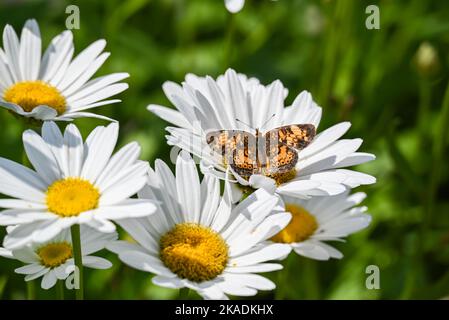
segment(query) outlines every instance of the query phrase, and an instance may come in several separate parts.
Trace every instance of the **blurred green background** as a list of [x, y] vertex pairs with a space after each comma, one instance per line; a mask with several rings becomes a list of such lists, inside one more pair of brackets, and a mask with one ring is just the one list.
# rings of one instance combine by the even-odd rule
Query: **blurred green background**
[[[437, 299], [449, 296], [449, 200], [448, 159], [449, 94], [447, 88], [449, 59], [449, 3], [442, 1], [402, 0], [371, 1], [349, 0], [340, 1], [284, 0], [274, 1], [248, 0], [242, 12], [234, 16], [226, 11], [222, 0], [116, 0], [50, 1], [0, 0], [0, 29], [9, 22], [19, 31], [27, 18], [37, 18], [45, 45], [65, 27], [65, 7], [70, 4], [79, 5], [81, 15], [81, 29], [74, 30], [76, 53], [98, 38], [106, 38], [111, 56], [100, 72], [105, 73], [125, 71], [130, 73], [129, 89], [120, 95], [124, 103], [98, 108], [96, 112], [118, 119], [121, 125], [120, 145], [136, 139], [143, 148], [143, 158], [153, 163], [155, 158], [168, 159], [169, 148], [165, 142], [165, 122], [145, 110], [149, 103], [170, 105], [160, 87], [165, 80], [181, 81], [186, 73], [217, 76], [229, 67], [258, 78], [265, 84], [279, 78], [290, 91], [287, 104], [302, 90], [309, 90], [324, 110], [320, 130], [347, 119], [354, 124], [346, 137], [363, 137], [362, 151], [375, 153], [378, 160], [357, 168], [378, 177], [377, 184], [356, 190], [368, 192], [367, 206], [374, 219], [369, 228], [336, 245], [346, 256], [340, 261], [317, 262], [290, 255], [287, 271], [270, 275], [279, 285], [276, 291], [258, 294], [258, 298], [306, 299], [399, 299], [416, 298]], [[152, 286], [149, 275], [124, 266], [113, 254], [102, 252], [115, 263], [112, 269], [104, 271], [87, 270], [86, 298], [105, 299], [158, 299], [177, 298], [178, 291]], [[22, 149], [20, 124], [9, 113], [0, 110], [0, 155], [21, 162]], [[0, 258], [0, 299], [26, 298], [26, 286], [22, 276], [12, 272], [20, 263]], [[371, 3], [380, 7], [380, 30], [367, 30], [365, 9]], [[367, 290], [365, 268], [376, 264], [380, 269], [380, 290]], [[75, 122], [85, 135], [103, 121], [83, 119]], [[54, 298], [55, 290], [43, 291], [36, 282], [37, 298]]]

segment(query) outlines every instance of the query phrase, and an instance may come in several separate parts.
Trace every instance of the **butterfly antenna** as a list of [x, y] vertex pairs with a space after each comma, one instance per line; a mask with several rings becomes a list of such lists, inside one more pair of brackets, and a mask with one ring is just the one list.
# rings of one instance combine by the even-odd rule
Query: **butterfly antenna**
[[270, 116], [272, 117], [270, 117], [265, 121], [261, 127], [261, 129], [266, 125], [275, 117], [275, 113], [274, 113]]
[[240, 120], [241, 119], [236, 118], [235, 120], [238, 122], [239, 122], [245, 125], [251, 129], [254, 129], [252, 126], [247, 123]]

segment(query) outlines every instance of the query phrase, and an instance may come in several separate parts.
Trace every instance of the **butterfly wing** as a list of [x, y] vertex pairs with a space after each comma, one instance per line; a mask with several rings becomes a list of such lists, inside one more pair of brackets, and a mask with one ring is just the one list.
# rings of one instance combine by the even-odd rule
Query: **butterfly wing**
[[207, 133], [206, 137], [206, 141], [209, 146], [214, 151], [218, 153], [223, 156], [232, 155], [233, 150], [235, 150], [238, 144], [242, 138], [246, 131], [236, 130], [217, 130], [219, 131], [214, 131]]
[[231, 166], [232, 169], [242, 177], [248, 177], [255, 173], [259, 172], [259, 168], [256, 157], [257, 141], [256, 137], [251, 133], [240, 130], [221, 130], [219, 131], [214, 131], [207, 134], [206, 141], [213, 150], [223, 156], [227, 164]]
[[263, 175], [270, 176], [278, 174], [282, 174], [290, 171], [295, 168], [296, 164], [298, 160], [298, 155], [296, 150], [286, 145], [280, 144], [278, 142], [277, 146], [272, 146], [268, 154], [266, 159], [266, 163], [263, 169]]
[[272, 144], [279, 143], [298, 150], [306, 148], [314, 138], [316, 134], [316, 129], [314, 125], [310, 124], [296, 124], [294, 125], [290, 125], [284, 126], [268, 131], [265, 136], [267, 143]]
[[265, 134], [264, 139], [266, 154], [266, 164], [264, 168], [264, 174], [268, 175], [281, 174], [291, 171], [295, 166], [298, 160], [298, 150], [304, 149], [313, 139], [316, 133], [315, 126], [308, 124], [298, 124], [294, 125], [283, 126], [269, 131]]

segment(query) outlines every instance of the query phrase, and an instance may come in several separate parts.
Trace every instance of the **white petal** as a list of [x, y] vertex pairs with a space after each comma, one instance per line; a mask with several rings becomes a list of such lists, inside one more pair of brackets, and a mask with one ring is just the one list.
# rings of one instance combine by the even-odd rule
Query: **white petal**
[[276, 189], [276, 184], [274, 180], [270, 178], [260, 175], [252, 175], [249, 180], [249, 183], [254, 189], [263, 188], [266, 190], [271, 193], [274, 193]]
[[11, 209], [0, 212], [0, 225], [5, 225], [5, 226], [9, 225], [24, 224], [28, 223], [54, 219], [54, 215], [45, 211], [34, 210], [24, 209]]
[[253, 296], [257, 294], [257, 290], [245, 286], [241, 283], [234, 281], [231, 279], [226, 279], [225, 281], [218, 284], [216, 285], [225, 293], [230, 295], [241, 296], [245, 297], [248, 296]]
[[302, 180], [298, 181], [295, 181], [289, 182], [278, 187], [276, 191], [282, 194], [291, 195], [293, 196], [303, 194], [307, 191], [310, 190], [317, 188], [321, 185], [321, 183], [317, 181], [307, 180]]
[[268, 279], [262, 276], [254, 274], [225, 274], [224, 276], [226, 280], [228, 280], [239, 283], [242, 285], [250, 287], [259, 290], [272, 290], [276, 287], [274, 283]]
[[227, 180], [225, 183], [225, 190], [216, 213], [213, 221], [211, 225], [210, 225], [213, 230], [220, 232], [225, 226], [228, 222], [230, 218], [232, 211], [232, 196], [231, 183]]
[[96, 219], [92, 219], [86, 222], [87, 225], [99, 231], [99, 232], [108, 233], [112, 233], [117, 230], [116, 229], [115, 225], [110, 221], [105, 219], [96, 218], [94, 217]]
[[[110, 55], [110, 53], [103, 53], [92, 62], [84, 72], [67, 87], [61, 90], [64, 96], [68, 96], [74, 93], [87, 83], [89, 79], [93, 76], [104, 63]], [[104, 90], [110, 86], [106, 86], [95, 90], [97, 91]], [[73, 105], [73, 103], [69, 103], [69, 107]], [[75, 102], [77, 100], [74, 100], [74, 104]]]
[[[65, 113], [63, 116], [55, 118], [55, 120], [68, 121], [72, 121], [73, 119], [84, 118], [94, 118], [113, 122], [117, 122], [116, 121], [108, 117], [100, 115], [94, 113], [84, 112], [80, 112], [76, 111], [72, 113]], [[117, 103], [122, 101], [120, 100], [109, 100], [107, 101], [103, 101], [102, 105], [112, 103]], [[91, 107], [93, 106], [89, 106], [89, 108]]]
[[103, 258], [94, 256], [84, 256], [83, 255], [82, 260], [84, 266], [96, 269], [107, 269], [111, 267], [112, 267], [112, 263], [109, 261]]
[[162, 119], [175, 125], [178, 127], [185, 128], [191, 128], [191, 125], [183, 115], [178, 111], [165, 107], [157, 105], [149, 105], [147, 108], [148, 111], [152, 112]]
[[0, 256], [5, 258], [14, 259], [14, 257], [11, 251], [4, 248], [1, 248], [0, 246]]
[[316, 136], [310, 145], [303, 150], [299, 154], [299, 158], [302, 159], [310, 156], [321, 150], [325, 149], [330, 144], [337, 140], [349, 130], [351, 123], [349, 122], [342, 122], [327, 129]]
[[47, 82], [58, 89], [58, 85], [64, 77], [69, 66], [73, 56], [74, 50], [73, 44], [70, 44], [68, 51], [65, 55], [61, 57], [62, 61], [60, 62], [60, 66], [58, 69], [54, 70], [54, 74], [52, 76]]
[[39, 262], [40, 260], [39, 256], [29, 247], [27, 247], [17, 250], [13, 250], [12, 253], [15, 259], [17, 259], [25, 263], [32, 264]]
[[107, 206], [114, 205], [118, 204], [132, 196], [142, 189], [145, 184], [148, 178], [138, 173], [146, 172], [146, 165], [144, 162], [143, 166], [134, 171], [133, 174], [126, 179], [117, 184], [112, 186], [104, 191], [100, 199], [100, 206]]
[[250, 266], [232, 267], [227, 266], [226, 271], [228, 273], [253, 273], [269, 272], [283, 269], [283, 267], [281, 264], [269, 263], [262, 263], [260, 264], [252, 265]]
[[230, 225], [225, 230], [221, 231], [222, 236], [231, 244], [238, 238], [253, 232], [253, 231], [272, 211], [278, 203], [279, 201], [278, 197], [269, 194], [262, 189], [259, 189], [247, 198], [235, 208], [233, 208]]
[[116, 232], [108, 233], [100, 233], [95, 230], [83, 225], [81, 228], [81, 240], [82, 250], [84, 255], [89, 255], [105, 248], [109, 244], [117, 240], [118, 235]]
[[126, 264], [136, 269], [157, 274], [166, 275], [166, 276], [172, 273], [163, 265], [161, 261], [147, 254], [141, 252], [135, 251], [128, 251], [130, 252], [125, 252], [119, 255], [119, 258]]
[[144, 217], [153, 214], [157, 209], [156, 205], [149, 200], [139, 199], [129, 199], [114, 205], [109, 206], [104, 206], [97, 209], [95, 215], [96, 218], [107, 219], [116, 220], [114, 219], [135, 218]]
[[339, 259], [344, 256], [337, 250], [323, 243], [316, 241], [308, 241], [292, 245], [294, 251], [298, 254], [312, 259], [319, 260], [328, 260], [331, 258], [335, 258]]
[[6, 25], [4, 29], [3, 36], [3, 41], [4, 51], [8, 62], [8, 66], [12, 77], [15, 82], [19, 82], [23, 80], [22, 73], [20, 68], [19, 57], [20, 44], [17, 35], [14, 30], [10, 25]]
[[302, 91], [295, 99], [291, 107], [284, 108], [283, 125], [294, 124], [313, 124], [317, 128], [321, 119], [322, 109], [318, 106], [314, 102], [310, 93], [306, 91]]
[[70, 106], [70, 110], [79, 111], [88, 108], [84, 106], [86, 106], [105, 99], [120, 93], [129, 88], [128, 84], [124, 83], [116, 83], [101, 89], [90, 95], [86, 97], [76, 101], [72, 102]]
[[[150, 232], [151, 228], [150, 220], [146, 219], [121, 219], [116, 222], [129, 233], [131, 237], [137, 241], [141, 246], [145, 250], [153, 254], [157, 255], [159, 251], [159, 235], [155, 240], [156, 237]], [[163, 230], [160, 231], [162, 234]]]
[[271, 260], [277, 259], [281, 259], [286, 257], [290, 251], [290, 246], [281, 244], [270, 244], [254, 252], [244, 255], [235, 258], [230, 261], [229, 264], [235, 266], [247, 266]]
[[183, 210], [185, 210], [185, 221], [190, 222], [199, 222], [199, 218], [201, 213], [200, 196], [200, 185], [198, 173], [193, 160], [188, 153], [183, 151], [178, 156], [176, 167], [176, 182], [178, 199]]
[[182, 113], [189, 123], [193, 123], [196, 118], [193, 109], [190, 102], [184, 99], [184, 93], [182, 88], [177, 84], [169, 81], [165, 81], [163, 85], [163, 90], [165, 94], [172, 104]]
[[46, 290], [47, 290], [51, 288], [56, 284], [57, 280], [55, 273], [51, 270], [49, 272], [45, 274], [41, 282], [41, 287]]
[[348, 156], [344, 159], [333, 166], [333, 168], [340, 168], [358, 165], [364, 163], [375, 160], [376, 159], [375, 155], [367, 153], [355, 152], [354, 153]]
[[184, 282], [181, 280], [177, 278], [171, 278], [158, 275], [152, 278], [152, 282], [156, 285], [168, 288], [174, 289], [178, 289], [184, 287]]
[[57, 162], [61, 172], [66, 172], [68, 171], [66, 155], [67, 156], [63, 149], [64, 141], [63, 136], [59, 128], [55, 122], [49, 121], [45, 121], [42, 127], [42, 137], [46, 144], [52, 151]]
[[0, 199], [0, 208], [11, 209], [29, 209], [27, 210], [37, 209], [39, 210], [46, 209], [46, 205], [42, 203], [33, 202], [24, 200], [8, 199]]
[[108, 244], [106, 247], [109, 251], [113, 252], [119, 255], [122, 253], [129, 251], [139, 251], [143, 253], [145, 253], [146, 252], [144, 248], [139, 245], [135, 243], [131, 243], [126, 241], [118, 240], [120, 241], [115, 241]]
[[350, 186], [352, 188], [362, 185], [366, 185], [373, 184], [376, 182], [376, 178], [370, 175], [363, 173], [351, 170], [345, 169], [337, 169], [336, 172], [345, 175], [345, 179], [343, 183], [346, 185]]
[[44, 193], [41, 191], [47, 189], [46, 185], [42, 180], [37, 173], [21, 165], [9, 160], [0, 157], [0, 181], [3, 181], [0, 185], [0, 192], [11, 197], [37, 202], [43, 202], [45, 197]]
[[26, 130], [23, 134], [24, 147], [26, 151], [28, 158], [35, 169], [40, 176], [48, 185], [52, 184], [56, 180], [60, 178], [61, 173], [57, 162], [50, 148], [44, 140], [35, 132], [31, 130]]
[[155, 196], [151, 198], [155, 200], [159, 200], [162, 202], [160, 205], [162, 209], [167, 215], [175, 223], [180, 223], [182, 219], [182, 215], [180, 206], [177, 198], [176, 183], [175, 177], [169, 167], [164, 162], [159, 159], [156, 159], [155, 164], [155, 171], [153, 175], [150, 169], [150, 174], [148, 182], [151, 186], [151, 189]]
[[35, 107], [32, 111], [28, 112], [24, 111], [20, 106], [4, 101], [0, 97], [0, 106], [12, 111], [26, 118], [34, 118], [43, 121], [49, 121], [53, 120], [57, 118], [57, 111], [50, 107], [42, 105]]
[[8, 62], [7, 62], [5, 54], [1, 48], [0, 49], [0, 92], [2, 92], [8, 88], [13, 84], [13, 80], [11, 76], [11, 74], [8, 68]]
[[17, 249], [22, 247], [34, 241], [39, 242], [45, 242], [49, 240], [58, 234], [62, 230], [61, 226], [60, 219], [55, 218], [54, 220], [48, 220], [33, 222], [26, 224], [19, 225], [15, 228], [5, 237], [4, 242], [4, 246], [9, 249]]
[[78, 129], [75, 125], [71, 124], [66, 127], [64, 134], [64, 151], [67, 155], [66, 158], [68, 162], [67, 167], [68, 171], [64, 174], [68, 177], [76, 177], [80, 175], [83, 163], [84, 151], [83, 143], [81, 135]]
[[197, 291], [204, 299], [209, 300], [228, 300], [228, 298], [220, 287], [216, 285], [211, 286]]
[[67, 30], [63, 32], [59, 35], [52, 39], [51, 43], [48, 47], [42, 59], [42, 62], [40, 67], [39, 78], [46, 82], [51, 81], [55, 77], [58, 72], [63, 73], [65, 72], [67, 68], [72, 57], [74, 51], [73, 46], [73, 36], [72, 32]]
[[107, 164], [112, 154], [116, 144], [118, 135], [118, 124], [113, 123], [106, 127], [97, 127], [88, 137], [85, 144], [85, 159], [81, 174], [82, 177], [92, 182], [96, 181], [98, 177]]
[[210, 175], [206, 175], [203, 180], [201, 184], [201, 202], [203, 206], [201, 214], [201, 218], [199, 222], [201, 225], [208, 226], [212, 223], [214, 216], [219, 205], [220, 199], [220, 184], [217, 178]]
[[362, 143], [362, 139], [344, 139], [335, 142], [321, 151], [313, 155], [302, 161], [298, 162], [297, 168], [298, 167], [302, 175], [306, 175], [315, 172], [332, 168], [336, 164], [340, 162], [353, 153], [359, 148]]
[[50, 271], [50, 269], [49, 268], [45, 268], [39, 272], [34, 274], [30, 274], [25, 276], [25, 281], [29, 281], [34, 280], [44, 275]]
[[[86, 97], [95, 92], [109, 86], [110, 85], [117, 82], [129, 77], [129, 73], [114, 73], [99, 77], [91, 80], [85, 84], [80, 88], [72, 93], [68, 91], [65, 92], [65, 96], [67, 97], [67, 103], [70, 104], [75, 101], [79, 100]], [[73, 85], [71, 88], [74, 89]]]
[[100, 175], [96, 183], [100, 190], [105, 190], [118, 180], [117, 177], [120, 178], [121, 171], [135, 163], [137, 161], [141, 151], [140, 147], [135, 141], [121, 148], [114, 156], [112, 156], [108, 164]]
[[291, 215], [288, 213], [279, 213], [277, 214], [273, 214], [264, 219], [260, 225], [247, 229], [247, 231], [242, 231], [241, 233], [237, 233], [232, 240], [228, 240], [228, 244], [230, 248], [229, 256], [233, 257], [239, 255], [247, 251], [259, 243], [270, 238], [281, 231], [287, 226], [291, 219]]
[[57, 267], [52, 270], [58, 280], [64, 280], [68, 277], [70, 273], [69, 270], [70, 270], [69, 266], [73, 266], [73, 262], [71, 260], [67, 260], [65, 263]]
[[59, 90], [63, 91], [69, 85], [83, 73], [88, 68], [90, 64], [103, 50], [106, 44], [106, 41], [101, 39], [93, 43], [81, 52], [70, 64], [65, 74], [65, 76], [62, 80], [58, 85]]
[[26, 21], [24, 28], [23, 27], [20, 42], [19, 58], [20, 68], [22, 72], [22, 79], [30, 80], [36, 80], [38, 76], [40, 67], [41, 59], [41, 38], [39, 28], [37, 22], [33, 19]]
[[15, 272], [19, 274], [33, 274], [39, 272], [45, 268], [46, 267], [38, 263], [34, 263], [32, 264], [27, 265], [15, 269]]

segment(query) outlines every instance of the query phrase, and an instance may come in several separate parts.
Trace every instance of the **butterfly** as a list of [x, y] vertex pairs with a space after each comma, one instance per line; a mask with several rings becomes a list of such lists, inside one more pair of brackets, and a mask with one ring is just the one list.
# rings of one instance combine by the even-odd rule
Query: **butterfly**
[[244, 178], [248, 178], [254, 174], [261, 174], [267, 176], [271, 176], [288, 172], [294, 168], [298, 160], [298, 151], [308, 146], [315, 136], [316, 132], [315, 126], [311, 124], [295, 124], [280, 127], [270, 130], [263, 135], [257, 128], [255, 134], [241, 130], [220, 130], [207, 133], [206, 137], [206, 141], [212, 150], [220, 154], [225, 158], [226, 164], [230, 165], [235, 172]]

